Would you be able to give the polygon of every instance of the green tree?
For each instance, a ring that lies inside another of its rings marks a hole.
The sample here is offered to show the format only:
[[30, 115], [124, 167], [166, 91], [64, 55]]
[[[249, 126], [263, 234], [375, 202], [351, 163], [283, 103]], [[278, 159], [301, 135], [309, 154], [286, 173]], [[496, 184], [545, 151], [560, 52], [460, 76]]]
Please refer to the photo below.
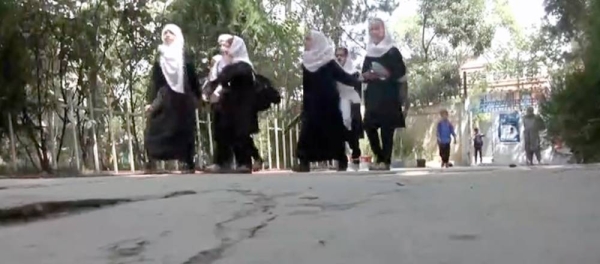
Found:
[[548, 133], [551, 139], [561, 139], [574, 151], [578, 161], [585, 162], [600, 162], [600, 120], [597, 115], [600, 110], [600, 78], [597, 73], [600, 69], [600, 3], [592, 0], [588, 8], [589, 16], [577, 24], [585, 42], [581, 48], [581, 57], [582, 67], [571, 68], [566, 65], [562, 75], [557, 75], [553, 84], [551, 97], [543, 107], [542, 113], [548, 122]]
[[418, 14], [399, 22], [402, 27], [400, 31], [402, 47], [411, 57], [406, 61], [409, 72], [410, 101], [423, 103], [435, 102], [460, 94], [461, 77], [459, 71], [460, 66], [468, 59], [480, 55], [490, 47], [492, 38], [495, 32], [496, 22], [488, 19], [491, 15], [485, 8], [485, 1], [481, 0], [455, 1], [441, 1], [423, 0], [419, 2]]

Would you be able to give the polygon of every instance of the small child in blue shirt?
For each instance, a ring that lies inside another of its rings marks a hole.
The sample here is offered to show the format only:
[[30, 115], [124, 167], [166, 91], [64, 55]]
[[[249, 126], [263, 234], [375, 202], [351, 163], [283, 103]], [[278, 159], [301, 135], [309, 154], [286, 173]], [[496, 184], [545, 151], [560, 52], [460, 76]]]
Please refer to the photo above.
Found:
[[442, 167], [449, 168], [450, 145], [452, 142], [452, 138], [454, 138], [454, 142], [456, 145], [456, 136], [453, 125], [451, 123], [448, 119], [448, 110], [441, 110], [440, 113], [441, 119], [437, 125], [437, 138], [440, 156], [442, 160]]

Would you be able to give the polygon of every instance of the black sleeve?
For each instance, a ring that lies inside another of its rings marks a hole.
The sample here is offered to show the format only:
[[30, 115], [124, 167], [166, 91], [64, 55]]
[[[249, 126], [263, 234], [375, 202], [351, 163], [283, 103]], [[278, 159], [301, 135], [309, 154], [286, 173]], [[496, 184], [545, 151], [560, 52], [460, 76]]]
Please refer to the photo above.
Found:
[[190, 87], [191, 92], [198, 98], [200, 98], [200, 84], [199, 79], [196, 72], [196, 69], [193, 63], [189, 62], [187, 63], [186, 64], [186, 73]]
[[[362, 83], [358, 82], [360, 83], [358, 83], [354, 86], [354, 90], [358, 93], [361, 98], [362, 98]], [[360, 76], [360, 74], [358, 73], [356, 73], [352, 75], [354, 78], [358, 79]]]
[[371, 58], [367, 57], [364, 58], [366, 59], [364, 59], [362, 68], [361, 73], [364, 73], [370, 70], [371, 68], [371, 60], [372, 62]]
[[328, 66], [331, 70], [334, 79], [339, 82], [349, 86], [353, 86], [353, 87], [360, 84], [360, 82], [353, 76], [349, 74], [336, 62], [332, 60], [329, 64]]
[[408, 110], [410, 107], [410, 105], [408, 97], [409, 96], [408, 91], [408, 82], [401, 82], [400, 87], [400, 103], [404, 105], [404, 111], [408, 111]]
[[[361, 73], [363, 73], [367, 72], [371, 70], [373, 58], [367, 57], [365, 57], [361, 71]], [[372, 81], [373, 80], [363, 80], [364, 83], [368, 83]]]
[[159, 89], [163, 86], [164, 78], [162, 75], [162, 72], [160, 66], [157, 61], [155, 62], [152, 68], [151, 73], [150, 83], [146, 92], [146, 102], [148, 105], [153, 103], [153, 102], [157, 95]]
[[243, 78], [249, 81], [253, 81], [254, 80], [252, 67], [248, 64], [243, 62], [232, 64], [225, 67], [223, 69], [216, 79], [210, 84], [216, 88], [219, 84], [224, 88], [231, 88], [227, 85], [235, 76], [239, 77], [244, 76]]
[[387, 56], [386, 60], [388, 69], [390, 73], [389, 79], [396, 80], [397, 80], [403, 77], [406, 73], [406, 67], [403, 61], [403, 58], [400, 52], [397, 48], [393, 47], [393, 48], [389, 50], [387, 54], [383, 56]]

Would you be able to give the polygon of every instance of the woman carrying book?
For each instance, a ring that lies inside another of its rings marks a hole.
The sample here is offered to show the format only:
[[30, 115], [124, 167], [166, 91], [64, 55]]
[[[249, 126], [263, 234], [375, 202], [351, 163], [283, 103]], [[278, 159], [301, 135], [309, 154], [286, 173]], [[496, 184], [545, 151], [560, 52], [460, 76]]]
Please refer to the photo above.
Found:
[[401, 91], [405, 82], [406, 68], [400, 51], [394, 46], [394, 42], [383, 21], [377, 17], [369, 21], [369, 41], [367, 45], [367, 51], [362, 70], [362, 76], [367, 85], [364, 95], [365, 113], [363, 124], [372, 150], [377, 161], [371, 166], [370, 170], [390, 170], [394, 133], [397, 128], [405, 127], [405, 121], [402, 109], [402, 103], [406, 96], [406, 91]]

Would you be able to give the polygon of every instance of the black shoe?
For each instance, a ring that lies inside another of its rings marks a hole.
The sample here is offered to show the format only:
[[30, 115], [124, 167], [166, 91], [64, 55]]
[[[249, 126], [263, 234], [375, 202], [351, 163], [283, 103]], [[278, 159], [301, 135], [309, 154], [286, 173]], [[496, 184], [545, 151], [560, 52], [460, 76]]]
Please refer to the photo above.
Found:
[[348, 163], [347, 161], [343, 162], [342, 161], [338, 161], [338, 165], [337, 170], [339, 172], [346, 172], [348, 169]]
[[391, 169], [391, 164], [387, 163], [384, 163], [381, 170], [384, 171], [390, 171]]
[[183, 171], [182, 169], [182, 174], [194, 174], [196, 172], [195, 165], [196, 164], [192, 163], [190, 164], [186, 164], [186, 167]]
[[292, 170], [293, 172], [302, 173], [306, 173], [310, 172], [310, 163], [301, 162], [300, 164], [293, 167]]
[[381, 163], [377, 163], [371, 164], [369, 166], [369, 171], [382, 171], [389, 170], [389, 165], [386, 165], [385, 163], [379, 162]]
[[252, 167], [252, 171], [255, 172], [262, 170], [263, 165], [264, 161], [261, 159], [256, 159]]
[[149, 161], [144, 164], [144, 174], [150, 175], [151, 174], [158, 174], [158, 173], [155, 162], [151, 161]]
[[206, 173], [218, 173], [216, 174], [223, 173], [230, 173], [232, 172], [231, 168], [230, 168], [226, 166], [221, 166], [217, 164], [213, 164], [205, 168], [204, 171]]
[[238, 167], [231, 173], [242, 174], [250, 174], [252, 173], [252, 169], [248, 166], [243, 166], [243, 165]]

